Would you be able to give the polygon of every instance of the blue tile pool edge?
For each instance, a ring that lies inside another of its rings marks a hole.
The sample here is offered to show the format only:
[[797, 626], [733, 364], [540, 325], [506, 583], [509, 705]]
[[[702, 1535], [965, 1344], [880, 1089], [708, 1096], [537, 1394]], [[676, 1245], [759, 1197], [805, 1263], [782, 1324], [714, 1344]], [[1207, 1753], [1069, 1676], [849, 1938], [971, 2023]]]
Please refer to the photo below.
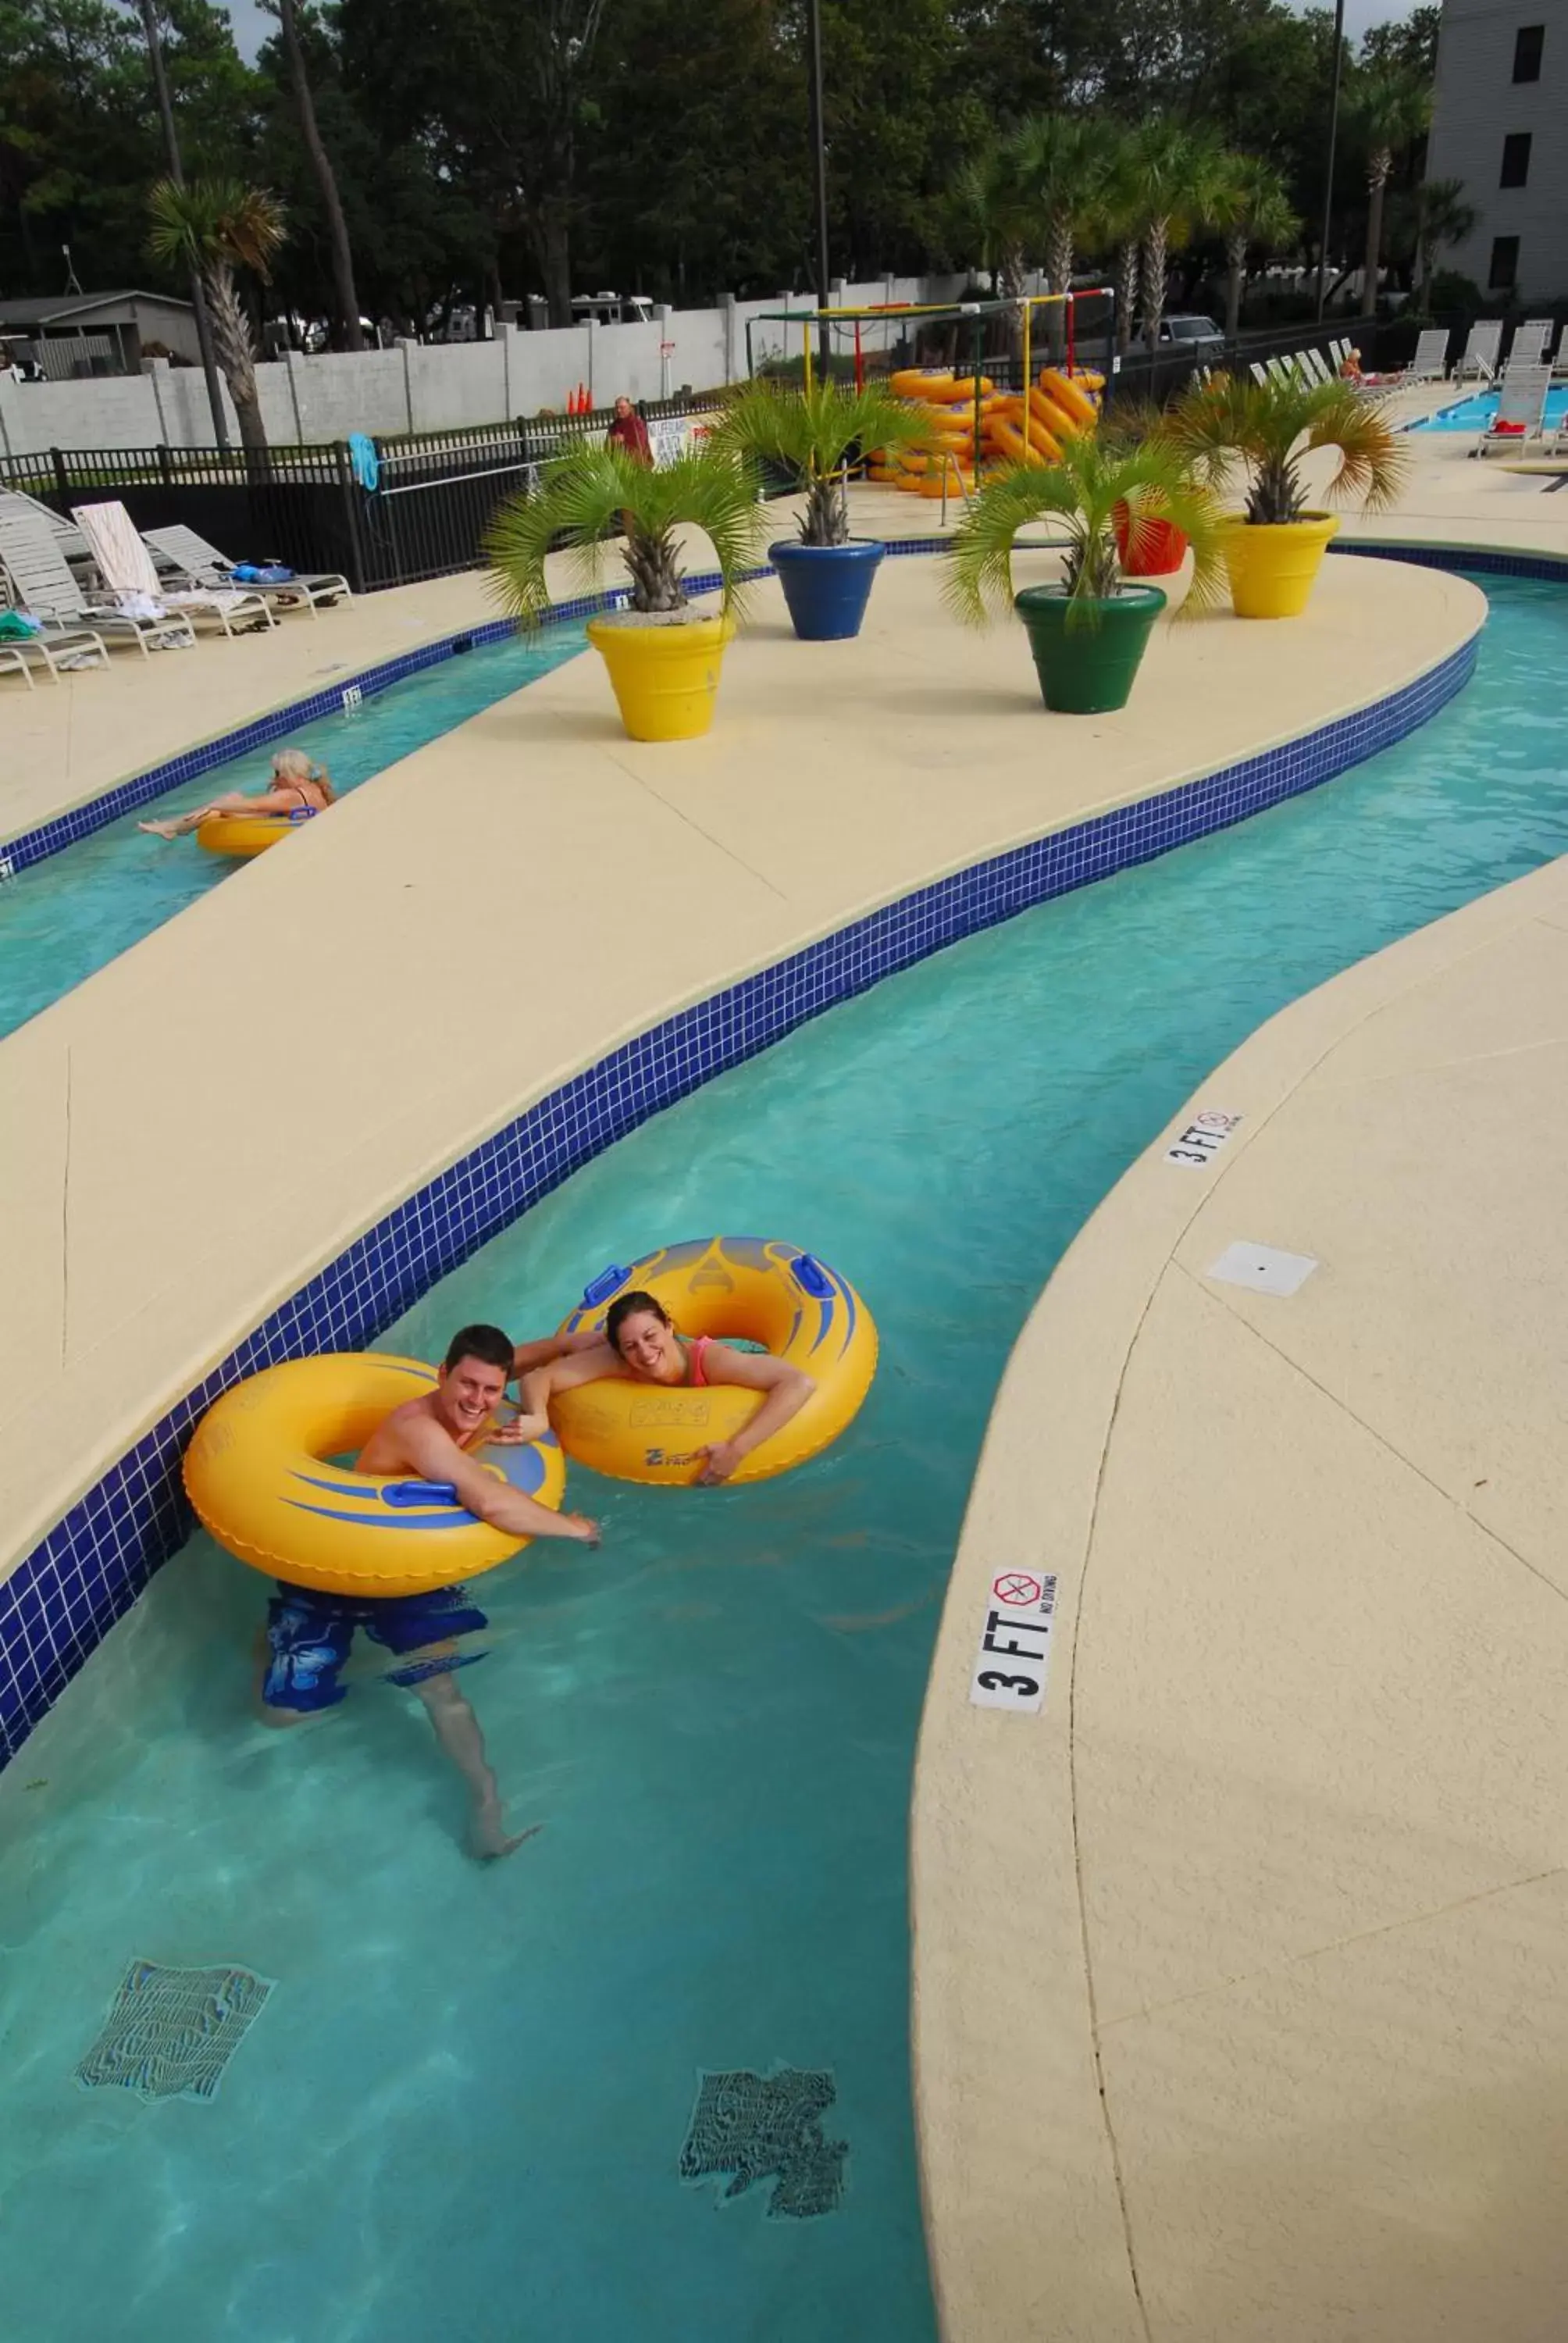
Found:
[[1479, 632], [1425, 674], [1364, 709], [1222, 769], [1051, 833], [917, 890], [658, 1023], [538, 1101], [372, 1226], [254, 1330], [105, 1473], [0, 1584], [0, 1765], [9, 1762], [102, 1638], [194, 1525], [179, 1477], [182, 1451], [197, 1419], [226, 1388], [266, 1365], [327, 1350], [363, 1348], [447, 1274], [604, 1149], [718, 1074], [751, 1057], [814, 1016], [951, 943], [1042, 902], [1220, 830], [1334, 778], [1420, 727], [1468, 682], [1478, 654]]
[[[345, 693], [357, 689], [364, 699], [407, 678], [477, 647], [503, 640], [518, 632], [513, 619], [482, 621], [357, 671], [336, 674], [330, 686], [268, 710], [246, 723], [133, 776], [111, 789], [0, 843], [0, 860], [12, 874], [48, 859], [172, 789], [251, 750], [278, 739], [297, 727], [342, 711]], [[620, 586], [552, 604], [540, 624], [545, 629], [582, 620], [623, 605], [628, 590]], [[888, 550], [900, 554], [937, 552], [947, 543], [941, 538], [923, 538], [890, 544]], [[703, 594], [720, 588], [719, 574], [704, 572], [687, 578], [688, 591]], [[773, 576], [771, 567], [764, 565], [746, 573], [747, 583]]]

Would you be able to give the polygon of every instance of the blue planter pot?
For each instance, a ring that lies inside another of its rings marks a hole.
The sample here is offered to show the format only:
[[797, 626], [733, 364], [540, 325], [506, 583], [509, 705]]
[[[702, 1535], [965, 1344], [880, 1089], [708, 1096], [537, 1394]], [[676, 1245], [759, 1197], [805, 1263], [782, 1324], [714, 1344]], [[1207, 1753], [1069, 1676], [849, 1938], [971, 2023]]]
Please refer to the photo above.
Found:
[[796, 634], [804, 640], [832, 640], [854, 638], [859, 632], [876, 570], [886, 550], [880, 541], [857, 540], [841, 547], [809, 547], [792, 538], [772, 543], [769, 557], [779, 578]]

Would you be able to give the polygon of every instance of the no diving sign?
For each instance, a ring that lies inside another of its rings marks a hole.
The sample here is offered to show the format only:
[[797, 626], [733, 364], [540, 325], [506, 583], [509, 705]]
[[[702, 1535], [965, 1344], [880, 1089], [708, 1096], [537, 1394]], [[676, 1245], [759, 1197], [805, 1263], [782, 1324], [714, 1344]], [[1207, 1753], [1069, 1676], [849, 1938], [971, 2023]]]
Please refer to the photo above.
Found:
[[1057, 1588], [1056, 1574], [1038, 1575], [1022, 1569], [1000, 1572], [990, 1587], [969, 1694], [971, 1704], [1024, 1714], [1038, 1714], [1043, 1704]]
[[1208, 1109], [1198, 1113], [1165, 1151], [1165, 1161], [1194, 1168], [1205, 1168], [1244, 1119], [1239, 1114]]

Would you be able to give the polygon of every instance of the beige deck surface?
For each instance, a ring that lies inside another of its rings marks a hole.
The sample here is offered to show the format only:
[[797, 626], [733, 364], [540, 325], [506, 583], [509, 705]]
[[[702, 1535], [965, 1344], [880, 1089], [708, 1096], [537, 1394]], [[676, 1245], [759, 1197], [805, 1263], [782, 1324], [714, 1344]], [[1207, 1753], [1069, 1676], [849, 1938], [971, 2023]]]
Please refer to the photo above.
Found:
[[[102, 793], [125, 779], [375, 664], [500, 615], [477, 571], [360, 597], [317, 614], [285, 612], [273, 630], [233, 639], [203, 628], [195, 649], [141, 655], [135, 646], [115, 646], [107, 671], [100, 665], [63, 674], [56, 685], [38, 679], [32, 692], [15, 669], [0, 671], [0, 842]], [[874, 497], [875, 533], [890, 538], [938, 533], [940, 504], [888, 492]], [[573, 562], [558, 556], [551, 562], [552, 591], [564, 599], [585, 590], [584, 576]], [[620, 584], [625, 574], [613, 556], [604, 563], [603, 583]], [[791, 505], [774, 507], [778, 534], [786, 534]], [[694, 567], [711, 568], [711, 554], [699, 550]]]
[[[1206, 1172], [1165, 1161], [1169, 1131], [1117, 1187], [1064, 1259], [1019, 1343], [993, 1417], [945, 1614], [922, 1735], [915, 1813], [916, 2047], [930, 2229], [949, 2343], [1428, 2343], [1434, 2336], [1543, 2343], [1563, 2334], [1568, 2249], [1561, 2197], [1568, 2146], [1568, 1255], [1560, 1232], [1568, 1125], [1568, 862], [1560, 861], [1402, 942], [1282, 1012], [1209, 1080], [1192, 1103], [1245, 1116]], [[1056, 1643], [1043, 1715], [980, 1712], [967, 1697], [992, 1577], [1017, 1567], [1060, 1574]], [[1313, 1256], [1321, 1265], [1292, 1299], [1258, 1295], [1207, 1273], [1232, 1241]]]
[[803, 646], [789, 635], [776, 584], [759, 590], [755, 628], [729, 653], [716, 729], [705, 743], [638, 748], [620, 733], [597, 655], [578, 659], [413, 756], [206, 897], [0, 1045], [0, 1212], [7, 1231], [7, 1329], [26, 1373], [7, 1377], [0, 1408], [1, 1568], [27, 1550], [100, 1472], [246, 1331], [385, 1210], [566, 1076], [678, 1006], [951, 868], [1305, 730], [1424, 671], [1474, 630], [1483, 605], [1473, 587], [1440, 573], [1361, 560], [1328, 564], [1309, 617], [1288, 628], [1247, 626], [1227, 616], [1160, 630], [1128, 712], [1099, 720], [1047, 718], [1017, 628], [970, 635], [941, 610], [937, 564], [918, 558], [887, 563], [859, 644]]

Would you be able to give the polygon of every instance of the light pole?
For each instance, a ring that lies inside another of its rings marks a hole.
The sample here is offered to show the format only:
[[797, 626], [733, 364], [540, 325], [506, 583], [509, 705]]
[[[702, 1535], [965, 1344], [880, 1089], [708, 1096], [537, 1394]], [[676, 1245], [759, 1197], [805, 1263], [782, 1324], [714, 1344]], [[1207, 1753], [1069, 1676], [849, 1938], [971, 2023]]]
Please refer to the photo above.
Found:
[[[819, 305], [825, 307], [830, 299], [827, 179], [825, 148], [821, 32], [819, 0], [807, 0], [810, 116], [810, 132], [813, 145]], [[819, 324], [819, 365], [824, 381], [829, 377], [830, 356], [830, 328], [825, 320]]]
[[[156, 18], [156, 0], [139, 0], [172, 181], [176, 187], [184, 188], [185, 181]], [[190, 273], [191, 292], [198, 343], [217, 447], [226, 450], [229, 445], [205, 292], [199, 269], [193, 264]]]
[[1331, 110], [1323, 221], [1317, 283], [1316, 320], [1321, 326], [1324, 313], [1329, 239], [1331, 226], [1343, 51], [1344, 0], [1336, 0], [1334, 24]]

